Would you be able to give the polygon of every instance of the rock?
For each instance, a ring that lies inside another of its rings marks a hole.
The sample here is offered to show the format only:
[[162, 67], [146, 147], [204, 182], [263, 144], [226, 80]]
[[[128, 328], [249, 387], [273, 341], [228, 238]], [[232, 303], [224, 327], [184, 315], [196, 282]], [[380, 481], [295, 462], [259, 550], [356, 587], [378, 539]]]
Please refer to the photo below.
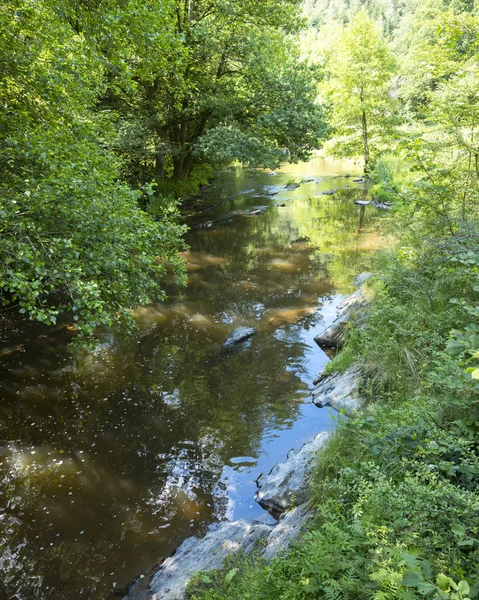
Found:
[[330, 375], [323, 375], [314, 381], [315, 387], [312, 393], [313, 402], [317, 407], [329, 406], [338, 411], [345, 410], [346, 414], [351, 414], [358, 411], [364, 405], [364, 399], [359, 392], [360, 380], [360, 373], [357, 368], [351, 367], [341, 374], [337, 373]]
[[370, 280], [372, 276], [372, 272], [363, 272], [356, 277], [354, 282], [354, 286], [357, 287], [361, 286], [365, 283]]
[[370, 201], [362, 200], [355, 200], [354, 203], [355, 204], [359, 206], [367, 206], [371, 204], [371, 202]]
[[335, 194], [337, 190], [335, 189], [333, 190], [329, 190], [322, 192], [322, 195], [325, 195], [330, 196]]
[[383, 210], [391, 210], [392, 208], [392, 204], [384, 202], [380, 202], [373, 200], [371, 203], [375, 208]]
[[349, 174], [344, 175], [345, 178], [349, 178], [352, 176]]
[[353, 182], [356, 183], [365, 183], [365, 179], [363, 178], [357, 178], [359, 179], [354, 179]]
[[223, 344], [223, 348], [229, 348], [237, 344], [246, 340], [256, 333], [256, 328], [240, 327], [234, 331], [228, 336]]
[[271, 171], [273, 172], [266, 173], [267, 176], [276, 176], [278, 175], [277, 172]]
[[262, 214], [266, 211], [263, 209], [257, 209], [252, 211], [248, 214], [255, 216], [257, 216]]
[[285, 207], [286, 205], [287, 204], [283, 203], [276, 206], [282, 207]]
[[182, 600], [189, 580], [196, 572], [221, 568], [224, 559], [230, 554], [239, 550], [246, 552], [251, 552], [259, 540], [265, 537], [271, 530], [270, 526], [264, 524], [241, 521], [223, 523], [217, 530], [208, 532], [204, 538], [191, 537], [184, 541], [172, 557], [166, 559], [154, 575], [149, 585], [147, 599], [152, 600]]
[[293, 184], [286, 185], [284, 189], [289, 190], [294, 190], [300, 187], [301, 184], [299, 183], [291, 183]]
[[309, 237], [305, 236], [301, 237], [300, 237], [292, 241], [291, 244], [297, 244], [308, 243], [311, 241]]
[[320, 347], [335, 348], [341, 348], [344, 343], [347, 326], [354, 316], [359, 319], [364, 316], [365, 310], [369, 302], [363, 285], [355, 292], [344, 299], [338, 307], [337, 312], [337, 316], [333, 323], [321, 333], [315, 336], [314, 340]]
[[305, 524], [313, 513], [312, 509], [307, 504], [303, 504], [283, 514], [280, 520], [270, 533], [266, 542], [266, 547], [262, 554], [265, 559], [270, 560], [277, 555], [288, 549], [291, 543], [300, 533]]
[[308, 486], [315, 462], [317, 452], [324, 444], [330, 432], [320, 432], [314, 440], [306, 444], [296, 453], [290, 454], [285, 462], [277, 464], [268, 475], [261, 475], [258, 481], [258, 490], [255, 497], [258, 503], [265, 508], [283, 512], [296, 505], [300, 505], [307, 501], [309, 491]]

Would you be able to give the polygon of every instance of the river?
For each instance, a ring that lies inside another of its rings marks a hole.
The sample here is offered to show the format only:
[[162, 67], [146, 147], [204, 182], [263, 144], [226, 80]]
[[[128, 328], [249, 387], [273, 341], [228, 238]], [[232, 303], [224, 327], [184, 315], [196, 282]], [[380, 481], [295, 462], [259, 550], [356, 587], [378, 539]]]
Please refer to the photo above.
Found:
[[[378, 225], [384, 214], [372, 207], [361, 209], [353, 203], [362, 187], [346, 175], [359, 174], [354, 164], [317, 158], [308, 163], [284, 166], [275, 175], [232, 168], [220, 173], [201, 201], [184, 217], [191, 228], [187, 235], [188, 286], [182, 289], [169, 284], [169, 302], [136, 310], [139, 330], [124, 340], [105, 332], [94, 352], [71, 349], [72, 331], [62, 323], [55, 330], [17, 320], [14, 315], [3, 314], [0, 359], [0, 474], [2, 497], [0, 512], [0, 599], [107, 599], [169, 555], [187, 536], [202, 535], [217, 520], [244, 518], [273, 523], [275, 519], [254, 502], [255, 480], [320, 431], [335, 427], [329, 410], [315, 408], [308, 393], [313, 380], [329, 359], [313, 341], [315, 334], [330, 321], [343, 294], [351, 291], [354, 276], [368, 267], [372, 253], [383, 244]], [[256, 327], [258, 332], [246, 342], [228, 351], [221, 347], [226, 336], [238, 326]], [[284, 188], [289, 182], [312, 179], [293, 190]], [[333, 189], [343, 190], [331, 195], [322, 193]]]

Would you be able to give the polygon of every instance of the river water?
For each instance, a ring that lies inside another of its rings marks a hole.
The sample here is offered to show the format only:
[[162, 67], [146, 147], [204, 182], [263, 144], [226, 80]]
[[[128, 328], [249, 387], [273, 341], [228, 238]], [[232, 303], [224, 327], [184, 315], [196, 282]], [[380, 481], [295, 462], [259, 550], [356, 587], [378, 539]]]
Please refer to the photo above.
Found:
[[[218, 520], [244, 518], [273, 523], [275, 519], [254, 502], [255, 480], [320, 431], [334, 427], [329, 409], [316, 409], [308, 396], [312, 381], [329, 359], [313, 341], [315, 334], [331, 320], [342, 294], [352, 291], [353, 277], [368, 266], [371, 254], [382, 245], [378, 224], [383, 215], [371, 206], [362, 212], [354, 203], [362, 188], [354, 182], [355, 164], [317, 158], [309, 163], [284, 166], [276, 175], [232, 169], [220, 173], [214, 185], [185, 218], [191, 228], [187, 235], [188, 287], [179, 289], [170, 285], [168, 303], [136, 310], [140, 330], [127, 339], [116, 339], [107, 332], [94, 352], [74, 351], [68, 346], [73, 334], [65, 325], [52, 330], [16, 320], [13, 315], [2, 315], [0, 363], [0, 475], [2, 498], [0, 509], [0, 599], [105, 599], [121, 591], [130, 581], [149, 570], [191, 534], [202, 535]], [[238, 326], [256, 327], [258, 332], [245, 343], [226, 351], [221, 346], [226, 336]], [[293, 180], [312, 179], [294, 190], [284, 187]], [[331, 196], [322, 193], [331, 189], [343, 190]]]

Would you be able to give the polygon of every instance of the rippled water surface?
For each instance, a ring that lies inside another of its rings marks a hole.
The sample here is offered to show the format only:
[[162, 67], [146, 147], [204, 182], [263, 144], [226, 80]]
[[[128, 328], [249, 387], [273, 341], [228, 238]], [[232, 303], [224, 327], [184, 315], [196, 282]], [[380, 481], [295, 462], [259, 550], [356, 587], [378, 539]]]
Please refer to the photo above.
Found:
[[[254, 502], [255, 480], [318, 432], [335, 426], [329, 411], [312, 406], [309, 395], [312, 381], [328, 359], [312, 340], [317, 331], [330, 321], [342, 294], [351, 291], [353, 277], [367, 266], [371, 253], [383, 243], [377, 227], [383, 215], [371, 206], [361, 210], [354, 202], [362, 188], [344, 175], [354, 173], [354, 164], [316, 159], [306, 165], [286, 166], [275, 175], [226, 170], [185, 218], [191, 229], [187, 235], [188, 287], [169, 289], [170, 301], [135, 311], [141, 329], [126, 341], [105, 334], [95, 352], [74, 352], [67, 347], [72, 335], [66, 326], [50, 330], [16, 320], [8, 311], [1, 314], [0, 387], [0, 471], [2, 498], [0, 509], [0, 598], [105, 599], [159, 562], [191, 534], [202, 535], [216, 520], [246, 518], [272, 523], [275, 519]], [[243, 325], [257, 328], [256, 336], [230, 350], [222, 350], [223, 339], [234, 329]], [[312, 179], [293, 190], [284, 187], [293, 180]], [[333, 189], [345, 190], [330, 196], [321, 193]]]

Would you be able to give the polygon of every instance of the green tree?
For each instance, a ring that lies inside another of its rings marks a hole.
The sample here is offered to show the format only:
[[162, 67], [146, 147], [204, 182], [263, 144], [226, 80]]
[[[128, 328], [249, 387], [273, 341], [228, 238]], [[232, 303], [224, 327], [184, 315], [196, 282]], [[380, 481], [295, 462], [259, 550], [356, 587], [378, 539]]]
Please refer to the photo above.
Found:
[[0, 115], [0, 217], [0, 301], [3, 306], [16, 306], [30, 317], [48, 323], [54, 323], [60, 311], [71, 311], [82, 334], [89, 335], [101, 324], [117, 324], [129, 319], [129, 310], [140, 304], [163, 297], [159, 284], [170, 262], [181, 276], [181, 266], [177, 256], [183, 229], [175, 223], [175, 206], [166, 206], [158, 221], [154, 221], [138, 207], [139, 192], [132, 191], [119, 179], [120, 165], [111, 148], [114, 129], [110, 113], [97, 110], [98, 99], [104, 93], [106, 76], [104, 64], [82, 36], [72, 30], [49, 1], [6, 0], [0, 7], [0, 101], [2, 108]]
[[[179, 181], [188, 178], [196, 165], [203, 162], [215, 164], [235, 160], [257, 166], [275, 166], [280, 158], [301, 159], [317, 146], [325, 130], [321, 108], [316, 101], [315, 72], [301, 61], [292, 36], [301, 24], [298, 15], [299, 0], [288, 0], [255, 2], [251, 0], [222, 0], [156, 1], [137, 10], [132, 8], [125, 16], [125, 4], [112, 0], [106, 7], [102, 5], [92, 12], [91, 6], [73, 4], [74, 19], [68, 18], [86, 37], [94, 42], [108, 67], [108, 85], [102, 103], [118, 112], [120, 118], [117, 150], [124, 159], [124, 172], [129, 182], [137, 186], [154, 181], [165, 190], [165, 179]], [[130, 21], [137, 22], [139, 13], [151, 13], [151, 19], [143, 15], [137, 25], [130, 27]], [[146, 41], [151, 35], [158, 45], [154, 52]], [[138, 0], [130, 0], [126, 6], [137, 6]]]
[[385, 137], [389, 136], [397, 119], [394, 100], [390, 92], [391, 82], [395, 67], [395, 62], [375, 23], [367, 16], [366, 12], [360, 11], [351, 21], [337, 41], [337, 45], [329, 64], [329, 77], [322, 87], [324, 93], [332, 104], [332, 123], [337, 137], [332, 148], [334, 154], [345, 157], [363, 156], [365, 173], [369, 170], [371, 156]]

